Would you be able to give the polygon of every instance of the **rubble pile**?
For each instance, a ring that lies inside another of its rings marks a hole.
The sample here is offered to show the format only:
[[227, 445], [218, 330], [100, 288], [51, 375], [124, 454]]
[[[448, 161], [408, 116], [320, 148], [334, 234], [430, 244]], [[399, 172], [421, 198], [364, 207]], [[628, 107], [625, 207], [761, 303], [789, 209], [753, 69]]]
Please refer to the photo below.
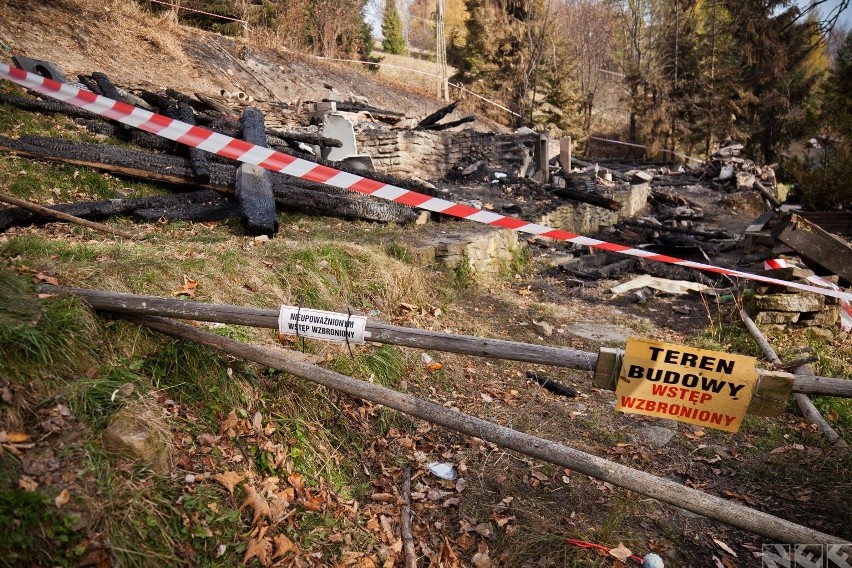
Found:
[[[750, 302], [748, 311], [756, 323], [763, 325], [794, 326], [814, 328], [814, 332], [833, 336], [839, 327], [840, 313], [840, 299], [778, 286], [766, 285], [758, 285], [754, 289], [755, 293]], [[812, 270], [795, 266], [764, 270], [763, 275], [782, 280], [812, 285], [815, 274]], [[834, 284], [838, 284], [838, 276], [832, 275], [821, 278]]]
[[741, 155], [744, 145], [734, 142], [730, 142], [712, 154], [709, 160], [703, 164], [699, 169], [703, 177], [711, 177], [711, 188], [728, 192], [750, 190], [754, 188], [755, 182], [761, 183], [772, 191], [776, 193], [776, 179], [773, 165], [759, 166], [753, 161]]

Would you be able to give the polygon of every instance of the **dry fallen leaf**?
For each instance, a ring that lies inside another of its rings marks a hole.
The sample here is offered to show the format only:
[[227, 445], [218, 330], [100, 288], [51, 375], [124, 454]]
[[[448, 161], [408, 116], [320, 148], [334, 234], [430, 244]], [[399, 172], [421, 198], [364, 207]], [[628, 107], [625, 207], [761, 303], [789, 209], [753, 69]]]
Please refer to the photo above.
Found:
[[451, 547], [448, 538], [444, 537], [437, 559], [436, 565], [442, 568], [460, 568], [460, 563], [458, 557]]
[[183, 286], [177, 289], [173, 293], [173, 295], [178, 296], [187, 296], [190, 298], [195, 298], [196, 292], [199, 282], [191, 279], [185, 274], [183, 276], [184, 282]]
[[270, 507], [266, 500], [256, 491], [254, 487], [250, 485], [246, 485], [247, 496], [240, 508], [240, 512], [247, 507], [252, 507], [254, 512], [252, 523], [253, 526], [259, 521], [262, 516], [270, 517]]
[[30, 492], [34, 492], [38, 488], [39, 484], [33, 479], [23, 474], [19, 480], [18, 485], [23, 489]]
[[720, 540], [711, 537], [714, 543], [720, 548], [729, 554], [730, 554], [735, 557], [737, 557], [737, 555], [727, 544]]
[[229, 494], [233, 495], [234, 488], [238, 484], [245, 478], [233, 471], [228, 471], [223, 473], [217, 474], [213, 478], [229, 491]]
[[51, 285], [58, 286], [59, 283], [58, 279], [52, 276], [39, 272], [34, 275], [34, 280], [37, 282], [44, 282]]
[[434, 362], [426, 365], [427, 370], [436, 371], [440, 370], [443, 368], [443, 364], [438, 362]]
[[617, 547], [609, 550], [609, 554], [614, 557], [620, 560], [624, 561], [632, 555], [632, 551], [624, 546], [620, 541]]
[[66, 488], [61, 491], [59, 495], [56, 496], [54, 501], [57, 508], [60, 508], [67, 504], [70, 500], [70, 491]]
[[272, 558], [275, 559], [283, 556], [292, 551], [296, 555], [298, 552], [298, 547], [285, 535], [281, 534], [273, 537], [273, 542], [276, 549]]
[[270, 566], [272, 562], [272, 540], [266, 536], [258, 539], [250, 539], [243, 559], [243, 563], [248, 563], [249, 560], [256, 557], [262, 566]]
[[492, 564], [489, 553], [488, 547], [484, 543], [480, 543], [484, 550], [481, 550], [474, 555], [471, 560], [472, 563], [475, 568], [490, 568]]
[[7, 432], [7, 441], [10, 443], [28, 443], [31, 439], [29, 435], [25, 433], [21, 432]]
[[236, 428], [238, 424], [238, 419], [235, 411], [231, 410], [225, 420], [221, 425], [220, 430], [222, 432]]

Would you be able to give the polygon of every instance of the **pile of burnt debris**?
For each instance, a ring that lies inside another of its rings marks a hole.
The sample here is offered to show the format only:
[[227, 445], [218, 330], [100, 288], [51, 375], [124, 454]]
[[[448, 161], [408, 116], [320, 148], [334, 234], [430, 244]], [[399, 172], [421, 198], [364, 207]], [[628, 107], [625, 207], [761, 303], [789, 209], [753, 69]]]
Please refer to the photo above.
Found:
[[[370, 130], [443, 133], [474, 121], [472, 116], [450, 119], [458, 109], [455, 102], [417, 121], [402, 114], [377, 108], [358, 98], [343, 100], [330, 85], [324, 100], [284, 102], [256, 101], [247, 93], [187, 94], [170, 89], [155, 92], [144, 89], [117, 86], [102, 72], [78, 78], [78, 87], [194, 125], [350, 173], [359, 174], [423, 194], [468, 203], [478, 208], [495, 208], [503, 213], [534, 217], [554, 208], [566, 198], [617, 211], [621, 204], [604, 196], [592, 182], [565, 181], [570, 171], [548, 163], [547, 141], [532, 131], [509, 134], [480, 133], [467, 138], [473, 163], [450, 169], [449, 176], [431, 180], [442, 184], [441, 189], [423, 177], [388, 174], [375, 166], [389, 150], [382, 141], [373, 155], [358, 152], [356, 136]], [[35, 159], [67, 162], [161, 185], [173, 191], [171, 195], [52, 205], [50, 209], [87, 219], [102, 219], [114, 215], [130, 215], [141, 221], [215, 221], [238, 216], [247, 234], [272, 236], [277, 230], [276, 211], [284, 210], [384, 222], [410, 223], [428, 216], [410, 207], [242, 164], [126, 126], [74, 106], [32, 93], [28, 96], [0, 93], [0, 103], [37, 113], [67, 115], [94, 136], [96, 143], [74, 141], [64, 138], [25, 135], [15, 138], [0, 135], [0, 150]], [[51, 217], [19, 207], [0, 209], [0, 231], [16, 225], [48, 222]], [[13, 61], [21, 67], [65, 81], [60, 71], [52, 63], [18, 57]], [[476, 155], [499, 165], [505, 172], [490, 171], [476, 163]], [[476, 171], [488, 179], [477, 179]], [[434, 213], [435, 221], [445, 219]]]

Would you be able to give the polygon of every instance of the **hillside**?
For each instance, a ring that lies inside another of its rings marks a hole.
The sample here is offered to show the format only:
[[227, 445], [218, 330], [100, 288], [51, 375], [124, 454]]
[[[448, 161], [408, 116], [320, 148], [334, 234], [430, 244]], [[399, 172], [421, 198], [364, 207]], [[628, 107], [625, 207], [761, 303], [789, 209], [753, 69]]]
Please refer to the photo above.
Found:
[[[278, 206], [274, 237], [248, 235], [237, 216], [201, 221], [119, 215], [99, 219], [109, 226], [138, 236], [128, 239], [44, 218], [0, 230], [0, 532], [0, 566], [264, 566], [405, 567], [408, 542], [419, 567], [561, 566], [626, 567], [653, 551], [670, 567], [759, 567], [768, 537], [666, 503], [664, 494], [634, 492], [602, 479], [629, 468], [697, 494], [726, 500], [717, 515], [747, 507], [844, 540], [852, 539], [849, 470], [852, 458], [835, 447], [788, 402], [778, 417], [747, 415], [738, 433], [615, 411], [616, 394], [593, 385], [590, 369], [498, 358], [502, 351], [477, 344], [482, 357], [458, 353], [459, 335], [516, 342], [592, 357], [633, 337], [756, 357], [761, 368], [771, 367], [738, 318], [756, 290], [665, 264], [666, 278], [707, 284], [725, 293], [655, 294], [639, 302], [611, 291], [614, 286], [655, 270], [650, 261], [607, 273], [623, 256], [548, 239], [514, 233], [434, 214], [407, 224], [360, 220]], [[306, 55], [271, 51], [148, 16], [133, 3], [55, 0], [35, 5], [0, 2], [0, 61], [21, 54], [53, 61], [71, 78], [102, 70], [122, 88], [209, 94], [243, 89], [278, 127], [306, 130], [298, 102], [323, 100], [330, 84], [343, 96], [365, 97], [376, 107], [421, 119], [445, 102], [405, 89], [404, 76], [385, 84], [365, 70], [316, 60]], [[444, 135], [397, 131], [373, 122], [379, 134], [391, 132], [420, 168], [413, 188], [496, 211], [541, 218], [553, 204], [553, 189], [517, 173], [529, 165], [528, 140], [482, 118]], [[636, 221], [677, 207], [621, 181], [638, 168], [677, 183], [667, 197], [701, 222], [676, 221], [688, 234], [723, 232], [734, 238], [660, 240], [661, 226], [597, 225], [593, 235], [613, 242], [664, 242], [668, 254], [712, 255], [714, 262], [758, 272], [764, 259], [743, 252], [740, 234], [765, 207], [758, 193], [715, 190], [666, 166], [613, 163], [614, 182], [587, 175], [605, 201], [643, 197]], [[210, 187], [231, 196], [212, 182], [154, 183], [111, 170], [1, 151], [0, 193], [46, 205], [167, 197]], [[47, 139], [138, 151], [127, 132], [97, 133], [62, 113], [41, 114], [0, 102], [0, 137], [13, 140]], [[368, 317], [376, 335], [365, 344], [320, 341], [277, 334], [270, 324], [281, 304]], [[852, 376], [850, 334], [790, 325], [764, 329], [784, 361], [796, 360], [807, 346], [818, 376]], [[150, 296], [176, 302], [183, 339], [155, 330], [170, 325], [94, 308], [45, 284]], [[575, 449], [610, 461], [584, 472], [531, 456], [548, 441], [572, 456]], [[814, 397], [822, 415], [852, 444], [852, 398]], [[192, 311], [191, 301], [245, 308], [264, 325], [209, 321]], [[380, 342], [400, 327], [454, 335], [440, 348], [422, 348], [416, 339]], [[362, 392], [388, 387], [404, 400], [396, 406], [327, 385], [339, 376], [355, 378]], [[267, 348], [267, 360], [200, 344], [188, 336]], [[582, 222], [622, 213], [565, 200]], [[452, 411], [463, 427], [445, 428], [422, 417]], [[505, 440], [518, 432], [539, 438], [528, 446], [507, 450]], [[0, 78], [0, 94], [27, 97], [26, 91]], [[483, 258], [468, 258], [465, 246], [482, 238]], [[504, 428], [496, 437], [475, 417]], [[405, 505], [411, 508], [410, 532], [403, 529]]]

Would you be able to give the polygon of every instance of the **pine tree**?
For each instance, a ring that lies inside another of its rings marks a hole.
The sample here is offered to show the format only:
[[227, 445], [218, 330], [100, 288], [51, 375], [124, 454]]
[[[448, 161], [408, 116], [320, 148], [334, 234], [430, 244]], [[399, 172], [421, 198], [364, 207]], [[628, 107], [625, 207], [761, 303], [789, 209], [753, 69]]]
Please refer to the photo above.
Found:
[[395, 0], [386, 0], [385, 4], [381, 29], [384, 38], [382, 44], [384, 51], [391, 54], [396, 54], [400, 55], [406, 53], [406, 46], [401, 18], [397, 9]]

